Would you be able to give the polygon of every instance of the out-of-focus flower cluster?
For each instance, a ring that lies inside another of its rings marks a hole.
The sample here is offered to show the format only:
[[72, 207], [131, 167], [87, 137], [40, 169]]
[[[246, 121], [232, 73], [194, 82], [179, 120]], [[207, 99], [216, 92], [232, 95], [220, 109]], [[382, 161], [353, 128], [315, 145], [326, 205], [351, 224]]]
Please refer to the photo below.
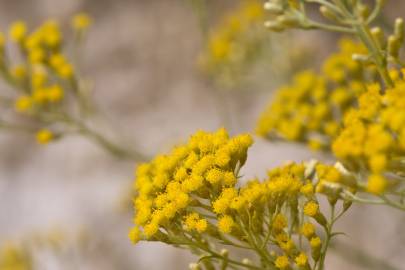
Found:
[[[65, 131], [65, 127], [70, 121], [76, 109], [84, 104], [84, 94], [77, 69], [67, 51], [68, 44], [62, 34], [59, 23], [53, 20], [48, 20], [33, 31], [29, 31], [24, 21], [14, 22], [9, 29], [9, 40], [14, 46], [7, 46], [7, 40], [4, 34], [0, 34], [0, 69], [1, 75], [13, 91], [6, 97], [2, 97], [6, 112], [3, 116], [9, 116], [12, 120], [1, 118], [0, 123], [2, 127], [23, 129], [31, 133], [37, 132], [36, 138], [38, 142], [44, 144], [56, 138]], [[70, 38], [78, 41], [84, 34], [91, 21], [86, 14], [78, 14], [73, 18], [72, 23], [75, 37]], [[28, 126], [23, 124], [19, 126], [13, 111], [23, 118], [31, 119], [34, 125]]]
[[250, 64], [254, 62], [257, 58], [268, 40], [268, 36], [262, 26], [264, 17], [264, 12], [261, 1], [255, 0], [244, 0], [237, 9], [231, 12], [223, 18], [221, 23], [209, 34], [206, 47], [199, 57], [199, 64], [202, 70], [213, 80], [221, 86], [227, 88], [235, 86], [242, 80], [245, 73], [249, 71]]
[[[137, 167], [135, 183], [136, 194], [134, 200], [135, 215], [134, 220], [135, 226], [128, 235], [135, 244], [140, 240], [159, 241], [180, 247], [188, 248], [202, 256], [209, 256], [210, 260], [200, 259], [201, 265], [227, 264], [237, 266], [247, 263], [230, 257], [227, 250], [216, 250], [214, 243], [223, 244], [250, 250], [260, 257], [261, 265], [247, 264], [254, 269], [266, 269], [271, 266], [280, 269], [313, 269], [314, 265], [323, 262], [328, 239], [332, 237], [332, 226], [337, 216], [328, 219], [321, 213], [316, 192], [318, 189], [330, 197], [331, 207], [335, 207], [337, 198], [330, 195], [325, 182], [340, 181], [344, 178], [335, 167], [319, 164], [291, 164], [268, 171], [268, 178], [263, 181], [253, 179], [244, 184], [238, 183], [239, 171], [246, 160], [248, 148], [253, 142], [249, 135], [241, 135], [231, 138], [223, 128], [214, 133], [200, 131], [191, 137], [188, 143], [174, 148], [170, 154], [157, 156], [152, 162]], [[317, 225], [324, 229], [323, 233], [317, 231]], [[341, 210], [346, 211], [350, 203]], [[317, 188], [319, 183], [323, 188]]]
[[305, 71], [297, 74], [293, 79], [293, 83], [279, 89], [267, 109], [263, 112], [258, 121], [256, 131], [258, 135], [270, 138], [279, 138], [307, 143], [312, 149], [328, 149], [333, 139], [338, 133], [343, 117], [356, 102], [358, 95], [365, 91], [364, 80], [374, 76], [374, 70], [373, 66], [365, 68], [358, 62], [352, 59], [352, 55], [363, 53], [366, 49], [360, 44], [346, 38], [339, 42], [339, 52], [332, 54], [325, 62], [320, 75], [312, 71]]
[[395, 87], [391, 89], [382, 90], [379, 84], [372, 84], [367, 87], [367, 91], [359, 97], [358, 108], [350, 110], [345, 116], [343, 129], [333, 143], [332, 148], [336, 157], [342, 160], [347, 168], [361, 173], [366, 181], [362, 182], [366, 190], [372, 193], [381, 194], [390, 190], [398, 190], [398, 186], [404, 180], [405, 158], [405, 82], [403, 78], [403, 74], [393, 69], [390, 75], [395, 83]]

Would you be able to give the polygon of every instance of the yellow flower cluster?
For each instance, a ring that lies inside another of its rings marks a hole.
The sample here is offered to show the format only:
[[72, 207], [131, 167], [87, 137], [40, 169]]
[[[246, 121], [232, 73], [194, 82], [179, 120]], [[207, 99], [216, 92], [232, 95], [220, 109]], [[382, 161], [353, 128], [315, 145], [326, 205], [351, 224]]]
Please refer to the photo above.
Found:
[[[2, 75], [6, 81], [16, 90], [16, 95], [14, 102], [14, 108], [16, 112], [33, 118], [41, 121], [45, 117], [49, 124], [49, 117], [46, 117], [47, 113], [57, 114], [63, 111], [66, 103], [64, 100], [70, 93], [76, 97], [79, 95], [78, 84], [73, 65], [68, 59], [66, 50], [64, 47], [63, 36], [58, 22], [49, 19], [33, 31], [28, 30], [25, 22], [21, 21], [14, 22], [9, 29], [9, 38], [17, 47], [23, 61], [19, 63], [11, 63], [7, 60], [6, 40], [3, 34], [0, 34], [0, 68], [3, 70]], [[77, 30], [87, 27], [90, 23], [90, 18], [84, 14], [75, 16], [72, 23]], [[37, 135], [38, 142], [43, 143], [49, 142], [54, 136], [50, 136], [50, 130], [45, 133], [40, 131]]]
[[33, 269], [30, 257], [24, 249], [18, 245], [11, 243], [5, 243], [0, 249], [0, 270], [29, 270]]
[[[179, 225], [185, 226], [187, 230], [205, 231], [208, 225], [206, 220], [201, 218], [191, 208], [204, 205], [204, 201], [220, 193], [223, 188], [234, 187], [238, 170], [246, 161], [248, 148], [253, 142], [249, 135], [242, 135], [230, 138], [223, 128], [214, 133], [199, 131], [191, 137], [187, 144], [175, 147], [169, 155], [160, 155], [149, 163], [143, 164], [138, 167], [136, 173], [135, 189], [137, 193], [134, 203], [136, 214], [134, 219], [135, 227], [130, 234], [133, 241], [137, 242], [143, 234], [145, 238], [150, 239], [158, 234], [160, 228], [169, 231]], [[138, 228], [142, 226], [142, 234]]]
[[293, 83], [278, 90], [274, 99], [260, 117], [257, 124], [256, 131], [258, 135], [270, 138], [279, 138], [307, 143], [313, 150], [328, 149], [332, 140], [338, 133], [341, 123], [343, 117], [353, 104], [356, 104], [356, 97], [365, 90], [362, 81], [363, 77], [371, 74], [368, 68], [366, 73], [362, 68], [361, 65], [352, 59], [352, 53], [361, 53], [365, 50], [362, 46], [348, 39], [342, 39], [339, 44], [339, 52], [330, 56], [324, 63], [323, 72], [319, 75], [311, 71], [305, 71], [298, 74], [293, 78]]
[[[160, 241], [177, 246], [190, 246], [205, 253], [211, 248], [210, 243], [216, 241], [233, 245], [234, 241], [250, 246], [258, 252], [271, 252], [278, 255], [270, 255], [271, 265], [279, 269], [287, 269], [292, 265], [305, 270], [320, 259], [323, 242], [317, 233], [315, 223], [326, 229], [327, 221], [320, 208], [316, 194], [318, 184], [327, 181], [343, 182], [343, 177], [330, 166], [319, 164], [315, 171], [305, 164], [297, 164], [293, 163], [270, 170], [265, 181], [254, 179], [244, 184], [237, 183], [239, 169], [246, 161], [248, 147], [253, 143], [250, 135], [241, 135], [231, 138], [223, 128], [213, 133], [199, 131], [190, 138], [187, 144], [175, 147], [168, 155], [160, 155], [149, 163], [139, 165], [136, 171], [134, 206], [135, 210], [134, 222], [135, 226], [129, 231], [129, 238], [135, 243], [142, 240]], [[297, 241], [301, 236], [308, 240], [306, 244]], [[256, 247], [257, 243], [261, 243], [262, 247]]]
[[73, 17], [72, 23], [72, 27], [78, 31], [83, 31], [87, 29], [91, 24], [92, 23], [92, 19], [85, 13], [79, 13]]
[[367, 91], [359, 97], [359, 104], [358, 109], [354, 109], [347, 113], [344, 122], [344, 128], [332, 145], [333, 152], [339, 159], [343, 160], [345, 165], [352, 170], [364, 172], [365, 168], [369, 176], [365, 188], [369, 192], [376, 194], [380, 194], [386, 191], [390, 184], [394, 184], [396, 181], [389, 181], [389, 173], [396, 173], [405, 171], [401, 162], [405, 156], [405, 82], [402, 75], [396, 71], [392, 71], [390, 75], [395, 82], [395, 86], [391, 89], [386, 89], [383, 94], [378, 84], [372, 84], [367, 87]]
[[199, 59], [199, 64], [204, 73], [205, 73], [220, 85], [226, 87], [231, 87], [241, 80], [244, 74], [248, 69], [250, 63], [258, 56], [266, 38], [265, 32], [262, 26], [264, 15], [261, 1], [255, 0], [244, 0], [238, 8], [227, 15], [220, 24], [209, 36], [207, 44]]

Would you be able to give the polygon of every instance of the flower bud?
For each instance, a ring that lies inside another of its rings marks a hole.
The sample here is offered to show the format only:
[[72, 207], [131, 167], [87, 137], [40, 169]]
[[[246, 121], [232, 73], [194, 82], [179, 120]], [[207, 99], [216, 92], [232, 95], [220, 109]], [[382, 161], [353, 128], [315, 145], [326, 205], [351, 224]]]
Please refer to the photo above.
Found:
[[386, 42], [385, 38], [384, 33], [380, 27], [375, 27], [371, 29], [371, 33], [374, 39], [381, 49], [385, 48], [386, 44]]
[[396, 59], [399, 56], [400, 44], [401, 46], [400, 42], [396, 36], [391, 35], [388, 39], [388, 51], [389, 55]]
[[404, 22], [402, 18], [397, 18], [395, 22], [394, 34], [397, 39], [402, 43], [404, 39]]
[[298, 18], [294, 16], [288, 15], [281, 15], [277, 17], [277, 21], [282, 25], [288, 27], [294, 27], [299, 26], [300, 22]]
[[370, 11], [368, 6], [363, 4], [359, 4], [361, 5], [358, 5], [358, 14], [363, 20], [367, 20], [368, 16], [370, 15]]
[[329, 8], [325, 6], [320, 6], [319, 10], [322, 15], [327, 19], [328, 19], [332, 21], [339, 21], [339, 19], [337, 15]]
[[276, 15], [281, 15], [283, 12], [284, 11], [282, 6], [279, 4], [278, 3], [266, 2], [264, 5], [264, 9], [270, 13]]
[[190, 263], [189, 265], [189, 269], [192, 270], [201, 270], [201, 266], [200, 268], [199, 264], [195, 263]]
[[284, 29], [285, 31], [285, 27], [278, 22], [272, 21], [266, 21], [264, 24], [265, 27], [272, 31], [279, 32], [283, 31]]

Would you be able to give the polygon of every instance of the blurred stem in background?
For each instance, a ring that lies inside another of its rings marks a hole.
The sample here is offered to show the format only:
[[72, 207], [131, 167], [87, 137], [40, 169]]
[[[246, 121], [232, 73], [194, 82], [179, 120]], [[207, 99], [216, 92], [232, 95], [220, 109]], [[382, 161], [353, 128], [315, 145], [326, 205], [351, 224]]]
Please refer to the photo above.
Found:
[[104, 135], [92, 129], [87, 125], [83, 122], [77, 119], [74, 119], [67, 116], [65, 120], [69, 124], [74, 128], [76, 133], [85, 137], [91, 140], [109, 153], [118, 158], [123, 159], [134, 160], [132, 161], [140, 162], [147, 161], [149, 158], [143, 154], [134, 149], [131, 149], [115, 143], [106, 138]]

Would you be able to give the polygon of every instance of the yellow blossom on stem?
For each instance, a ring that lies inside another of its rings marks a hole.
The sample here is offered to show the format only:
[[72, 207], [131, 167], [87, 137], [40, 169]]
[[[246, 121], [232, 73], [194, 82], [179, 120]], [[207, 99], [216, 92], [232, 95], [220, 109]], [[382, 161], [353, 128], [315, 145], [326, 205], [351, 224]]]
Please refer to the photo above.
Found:
[[306, 203], [304, 207], [304, 214], [308, 216], [313, 217], [317, 214], [318, 214], [319, 210], [319, 205], [318, 203], [314, 201], [309, 201], [311, 202]]
[[10, 26], [9, 33], [10, 39], [15, 42], [18, 43], [20, 42], [26, 37], [27, 29], [25, 22], [21, 21], [16, 21]]
[[311, 238], [315, 233], [315, 226], [311, 223], [307, 222], [302, 225], [301, 230], [302, 235], [303, 235], [308, 238]]
[[381, 175], [377, 174], [373, 174], [368, 177], [367, 187], [367, 191], [371, 193], [376, 194], [378, 195], [383, 193], [386, 189], [387, 185], [387, 181], [385, 177]]
[[305, 253], [301, 252], [295, 259], [295, 264], [296, 262], [297, 266], [303, 267], [307, 265], [308, 263], [308, 258]]
[[91, 25], [92, 21], [91, 17], [88, 14], [84, 13], [79, 13], [74, 16], [72, 20], [72, 24], [73, 28], [79, 31], [82, 31], [86, 29]]
[[32, 101], [30, 97], [28, 96], [20, 96], [15, 102], [14, 106], [16, 111], [22, 113], [28, 111], [32, 106]]
[[275, 264], [276, 268], [281, 269], [287, 269], [290, 265], [290, 264], [289, 260], [287, 256], [283, 255], [284, 256], [278, 256], [275, 261]]
[[222, 217], [218, 220], [218, 228], [221, 232], [226, 233], [231, 233], [232, 230], [235, 225], [235, 223], [232, 217], [228, 215], [226, 215]]
[[54, 135], [50, 130], [46, 129], [41, 129], [43, 130], [39, 130], [36, 134], [36, 139], [39, 144], [47, 144], [54, 139]]

